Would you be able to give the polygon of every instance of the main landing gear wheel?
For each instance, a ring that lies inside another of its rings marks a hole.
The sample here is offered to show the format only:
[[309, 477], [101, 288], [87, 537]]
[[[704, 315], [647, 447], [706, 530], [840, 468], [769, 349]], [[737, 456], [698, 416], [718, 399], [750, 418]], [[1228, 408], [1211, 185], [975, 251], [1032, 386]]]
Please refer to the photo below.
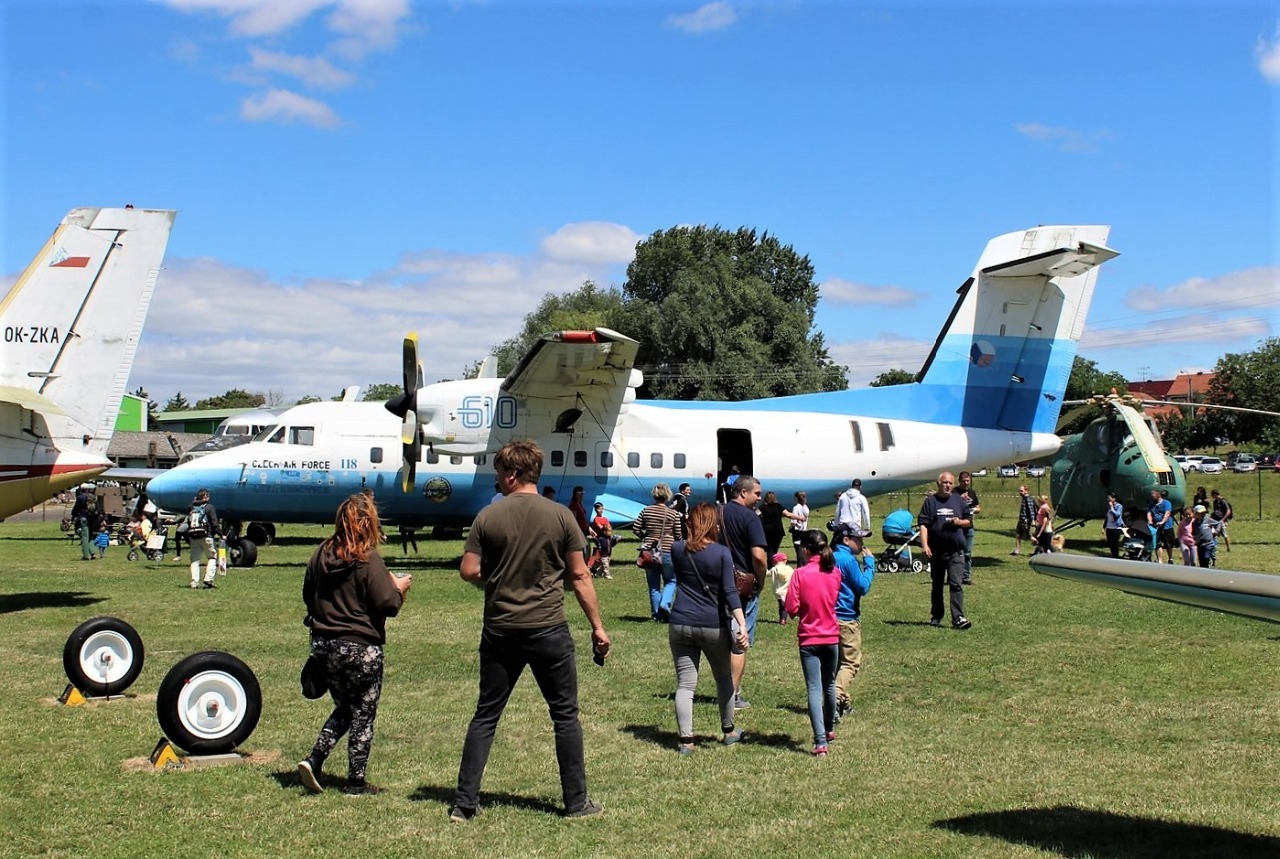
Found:
[[135, 629], [120, 619], [108, 616], [101, 616], [86, 621], [72, 631], [64, 646], [63, 657], [64, 670], [71, 684], [88, 696], [105, 696], [122, 693], [137, 679], [143, 667], [144, 651], [142, 640]]
[[258, 681], [250, 668], [238, 658], [224, 652], [207, 651], [194, 654], [182, 660], [169, 671], [160, 685], [157, 701], [157, 716], [164, 735], [175, 745], [192, 754], [219, 754], [229, 752], [245, 741], [255, 728], [261, 715], [262, 695]]
[[245, 536], [257, 546], [264, 546], [271, 545], [276, 535], [275, 525], [272, 523], [252, 522], [246, 527]]
[[228, 543], [228, 562], [231, 567], [250, 568], [256, 565], [258, 546], [255, 542], [248, 538], [241, 538]]

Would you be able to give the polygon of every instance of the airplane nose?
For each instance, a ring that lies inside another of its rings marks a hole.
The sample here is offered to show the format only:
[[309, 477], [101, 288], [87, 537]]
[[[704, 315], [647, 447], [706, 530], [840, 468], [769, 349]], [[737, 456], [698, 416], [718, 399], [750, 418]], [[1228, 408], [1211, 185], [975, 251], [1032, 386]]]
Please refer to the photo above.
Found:
[[188, 476], [184, 469], [175, 468], [150, 480], [147, 486], [148, 497], [162, 508], [169, 510], [184, 510], [198, 487], [194, 484], [198, 481], [194, 476]]

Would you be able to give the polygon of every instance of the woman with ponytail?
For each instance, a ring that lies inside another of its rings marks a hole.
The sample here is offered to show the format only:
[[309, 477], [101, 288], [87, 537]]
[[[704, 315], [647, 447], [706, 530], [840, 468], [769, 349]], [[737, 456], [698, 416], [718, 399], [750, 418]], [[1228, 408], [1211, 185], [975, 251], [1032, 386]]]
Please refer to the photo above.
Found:
[[795, 571], [786, 594], [785, 607], [788, 614], [798, 618], [797, 631], [801, 664], [807, 688], [808, 708], [814, 739], [813, 755], [818, 758], [827, 756], [829, 742], [835, 738], [833, 730], [836, 712], [836, 696], [835, 681], [839, 652], [839, 625], [834, 612], [842, 578], [824, 531], [810, 530], [804, 533], [804, 547], [809, 555], [809, 561]]

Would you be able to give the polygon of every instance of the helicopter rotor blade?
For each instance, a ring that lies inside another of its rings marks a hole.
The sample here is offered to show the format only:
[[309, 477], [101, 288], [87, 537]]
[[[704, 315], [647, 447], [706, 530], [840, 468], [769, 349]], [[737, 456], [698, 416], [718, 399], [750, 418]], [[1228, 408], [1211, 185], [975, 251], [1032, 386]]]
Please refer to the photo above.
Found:
[[1124, 421], [1135, 442], [1149, 472], [1153, 473], [1170, 472], [1171, 468], [1163, 449], [1140, 413], [1130, 405], [1116, 401], [1110, 404]]

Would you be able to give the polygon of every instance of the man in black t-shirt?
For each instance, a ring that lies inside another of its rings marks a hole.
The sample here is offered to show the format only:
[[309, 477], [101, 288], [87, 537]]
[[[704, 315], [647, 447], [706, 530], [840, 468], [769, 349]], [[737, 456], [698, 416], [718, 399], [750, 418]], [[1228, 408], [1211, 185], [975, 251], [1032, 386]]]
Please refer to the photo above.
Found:
[[954, 477], [950, 472], [942, 472], [937, 481], [937, 491], [926, 496], [918, 516], [923, 554], [929, 559], [932, 579], [930, 626], [940, 626], [945, 613], [942, 592], [944, 583], [949, 586], [952, 627], [958, 630], [969, 629], [972, 625], [964, 613], [963, 583], [964, 571], [965, 529], [972, 527], [972, 518], [967, 502], [959, 493], [953, 491]]

